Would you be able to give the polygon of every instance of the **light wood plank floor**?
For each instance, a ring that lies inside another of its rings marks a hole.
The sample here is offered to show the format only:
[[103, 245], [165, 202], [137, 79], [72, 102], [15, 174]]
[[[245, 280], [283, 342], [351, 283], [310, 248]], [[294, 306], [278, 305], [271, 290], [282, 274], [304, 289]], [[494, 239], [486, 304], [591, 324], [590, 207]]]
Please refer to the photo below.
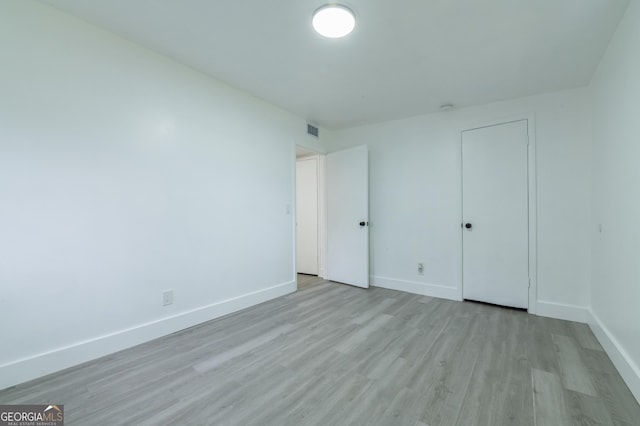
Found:
[[300, 276], [300, 289], [295, 293], [101, 359], [0, 392], [1, 403], [64, 403], [68, 425], [160, 424], [165, 425], [454, 425], [640, 425], [640, 407], [586, 325], [528, 315], [524, 312], [480, 304], [455, 302], [377, 288], [368, 290], [327, 282], [316, 277]]
[[318, 284], [323, 281], [323, 279], [318, 277], [318, 276], [313, 275], [301, 274], [297, 274], [298, 291], [300, 291], [304, 290], [308, 287], [313, 285]]

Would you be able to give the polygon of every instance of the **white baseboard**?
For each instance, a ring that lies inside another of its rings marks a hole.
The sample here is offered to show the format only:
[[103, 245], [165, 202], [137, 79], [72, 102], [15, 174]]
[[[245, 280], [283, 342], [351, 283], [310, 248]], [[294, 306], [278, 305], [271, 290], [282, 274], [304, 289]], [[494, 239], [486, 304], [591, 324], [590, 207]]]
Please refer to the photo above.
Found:
[[460, 291], [458, 288], [412, 281], [402, 280], [385, 277], [375, 276], [370, 276], [370, 284], [375, 287], [379, 287], [411, 293], [446, 299], [460, 301]]
[[536, 304], [536, 315], [552, 318], [577, 322], [583, 323], [587, 323], [588, 319], [588, 308], [580, 306], [556, 303], [538, 300]]
[[635, 363], [613, 335], [594, 312], [590, 310], [588, 312], [588, 324], [596, 337], [615, 366], [625, 382], [633, 394], [636, 400], [640, 402], [640, 367]]
[[5, 364], [0, 366], [0, 390], [77, 365], [190, 327], [296, 291], [296, 282], [292, 281], [230, 299], [218, 302], [169, 317], [146, 323], [64, 347]]

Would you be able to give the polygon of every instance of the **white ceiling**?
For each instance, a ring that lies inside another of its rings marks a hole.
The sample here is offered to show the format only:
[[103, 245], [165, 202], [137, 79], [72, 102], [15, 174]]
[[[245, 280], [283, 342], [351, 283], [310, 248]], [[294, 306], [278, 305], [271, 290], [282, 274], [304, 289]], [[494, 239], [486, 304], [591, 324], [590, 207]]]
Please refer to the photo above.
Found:
[[436, 111], [441, 104], [450, 102], [460, 107], [587, 85], [627, 5], [629, 0], [352, 0], [343, 2], [355, 12], [357, 19], [355, 32], [343, 39], [326, 39], [314, 33], [311, 26], [311, 13], [328, 0], [43, 0], [48, 3], [157, 51], [323, 126], [337, 128], [416, 115]]

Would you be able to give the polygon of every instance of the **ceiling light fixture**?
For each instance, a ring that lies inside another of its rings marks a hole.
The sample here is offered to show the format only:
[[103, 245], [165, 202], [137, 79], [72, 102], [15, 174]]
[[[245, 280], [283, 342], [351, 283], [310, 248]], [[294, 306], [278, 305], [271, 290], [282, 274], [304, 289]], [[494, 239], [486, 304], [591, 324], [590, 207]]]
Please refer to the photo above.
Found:
[[345, 6], [337, 4], [328, 4], [321, 7], [314, 12], [312, 20], [313, 29], [321, 35], [328, 38], [340, 38], [345, 36], [352, 32], [355, 26], [355, 15], [350, 9]]

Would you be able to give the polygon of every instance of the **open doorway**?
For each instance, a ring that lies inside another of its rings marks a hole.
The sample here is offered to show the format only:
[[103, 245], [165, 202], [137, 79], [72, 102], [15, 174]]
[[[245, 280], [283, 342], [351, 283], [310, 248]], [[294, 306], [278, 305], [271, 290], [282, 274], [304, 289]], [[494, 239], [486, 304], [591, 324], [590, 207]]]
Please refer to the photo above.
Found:
[[361, 145], [323, 155], [302, 146], [296, 146], [296, 185], [295, 261], [296, 272], [306, 273], [297, 276], [298, 289], [305, 278], [323, 279], [364, 288], [369, 288], [368, 150], [366, 145]]
[[299, 284], [308, 283], [325, 277], [326, 241], [326, 193], [324, 180], [325, 156], [301, 146], [296, 146], [296, 269]]

